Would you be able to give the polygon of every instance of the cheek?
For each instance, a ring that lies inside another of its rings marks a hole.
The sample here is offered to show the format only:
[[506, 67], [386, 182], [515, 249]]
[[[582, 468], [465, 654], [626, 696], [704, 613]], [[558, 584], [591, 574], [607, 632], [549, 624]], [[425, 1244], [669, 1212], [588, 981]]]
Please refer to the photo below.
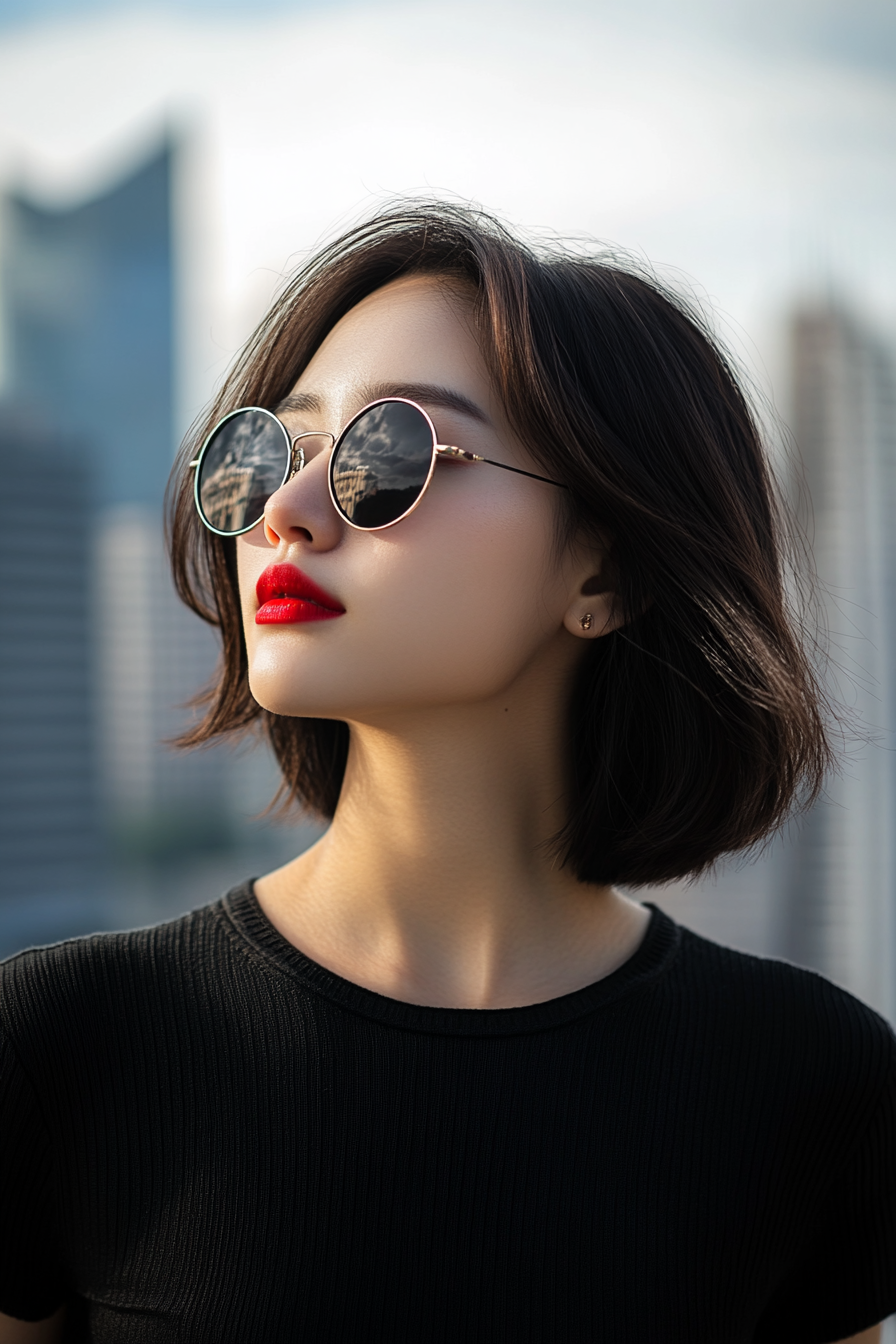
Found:
[[405, 522], [405, 534], [383, 535], [370, 558], [368, 600], [352, 612], [365, 663], [368, 689], [378, 701], [391, 696], [409, 703], [435, 703], [495, 694], [508, 685], [547, 638], [554, 635], [562, 616], [549, 581], [553, 526], [536, 511], [505, 506], [490, 508], [485, 500], [462, 514], [452, 509], [450, 519], [434, 508], [427, 515], [423, 508]]
[[417, 672], [426, 674], [434, 689], [497, 690], [511, 678], [521, 662], [526, 660], [548, 630], [548, 605], [544, 600], [544, 570], [542, 548], [517, 528], [495, 529], [484, 532], [468, 527], [455, 534], [441, 555], [430, 552], [403, 567], [395, 582], [396, 601], [390, 625], [408, 655], [412, 653]]
[[264, 707], [283, 714], [349, 717], [379, 708], [434, 705], [490, 696], [509, 686], [546, 640], [555, 636], [563, 615], [559, 584], [552, 575], [553, 517], [523, 490], [523, 499], [473, 500], [462, 510], [429, 500], [395, 529], [376, 534], [347, 533], [338, 551], [318, 558], [313, 571], [346, 601], [347, 615], [336, 622], [300, 627], [256, 627], [254, 621], [253, 580], [250, 561], [241, 580], [252, 692]]
[[240, 605], [247, 644], [251, 645], [256, 629], [254, 622], [254, 616], [257, 605], [255, 590], [256, 584], [265, 567], [272, 559], [272, 550], [267, 546], [260, 528], [247, 536], [254, 538], [254, 544], [243, 535], [236, 538], [237, 571]]

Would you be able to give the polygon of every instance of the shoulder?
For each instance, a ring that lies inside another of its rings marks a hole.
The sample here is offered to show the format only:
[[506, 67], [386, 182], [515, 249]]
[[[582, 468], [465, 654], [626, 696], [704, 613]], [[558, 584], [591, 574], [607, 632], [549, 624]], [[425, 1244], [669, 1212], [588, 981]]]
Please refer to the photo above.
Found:
[[29, 949], [0, 964], [0, 1029], [25, 1054], [51, 1041], [62, 1050], [68, 1041], [97, 1030], [105, 1036], [141, 1015], [155, 1016], [168, 1003], [195, 996], [195, 986], [220, 959], [215, 944], [221, 941], [220, 901], [170, 922], [129, 932], [91, 935], [48, 946]]
[[665, 992], [688, 1018], [691, 1037], [726, 1055], [729, 1065], [785, 1089], [832, 1098], [838, 1093], [871, 1105], [896, 1077], [896, 1036], [884, 1018], [849, 992], [815, 972], [778, 959], [760, 957], [730, 949], [680, 927], [678, 951], [666, 981]]
[[707, 939], [679, 925], [680, 941], [676, 965], [677, 981], [682, 989], [689, 988], [728, 1017], [748, 1012], [751, 1018], [775, 1022], [780, 1031], [820, 1031], [825, 1037], [868, 1038], [893, 1041], [893, 1032], [883, 1017], [848, 991], [816, 972], [781, 959], [745, 953]]

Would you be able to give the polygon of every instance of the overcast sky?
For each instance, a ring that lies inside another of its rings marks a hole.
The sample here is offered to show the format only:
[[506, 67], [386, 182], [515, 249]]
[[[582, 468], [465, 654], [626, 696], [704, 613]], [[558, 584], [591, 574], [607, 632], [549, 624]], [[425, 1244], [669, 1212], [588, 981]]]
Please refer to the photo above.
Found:
[[594, 236], [634, 250], [707, 297], [732, 338], [755, 364], [776, 364], [775, 323], [795, 293], [832, 285], [883, 328], [896, 332], [896, 5], [803, 0], [722, 4], [689, 0], [677, 7], [640, 0], [616, 7], [570, 0], [460, 3], [205, 4], [161, 8], [41, 2], [0, 1], [0, 176], [46, 200], [71, 201], [107, 182], [170, 124], [186, 129], [182, 207], [187, 222], [184, 415], [204, 397], [286, 269], [317, 241], [395, 192], [449, 194], [478, 201], [525, 230]]
[[[677, 0], [626, 0], [624, 7], [632, 19], [667, 29], [699, 29], [764, 50], [820, 55], [891, 70], [896, 69], [896, 9], [891, 0]], [[0, 0], [0, 24], [9, 27], [31, 25], [41, 20], [101, 13], [149, 10], [222, 16], [304, 13], [348, 7], [350, 0], [171, 0], [152, 3], [142, 0]], [[611, 16], [623, 7], [617, 0], [583, 0], [580, 6], [594, 15]], [[375, 6], [379, 0], [365, 0]]]

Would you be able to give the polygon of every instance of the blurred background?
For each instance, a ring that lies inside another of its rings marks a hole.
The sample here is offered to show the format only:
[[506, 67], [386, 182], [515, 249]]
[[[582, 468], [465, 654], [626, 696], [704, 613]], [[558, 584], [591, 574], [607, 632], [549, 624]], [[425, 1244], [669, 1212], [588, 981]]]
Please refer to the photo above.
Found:
[[259, 819], [277, 781], [265, 750], [247, 745], [179, 755], [163, 745], [191, 713], [181, 707], [215, 670], [215, 636], [176, 602], [167, 574], [161, 528], [161, 497], [174, 450], [285, 276], [314, 248], [397, 192], [477, 201], [531, 236], [591, 237], [633, 252], [703, 307], [751, 380], [785, 477], [801, 474], [815, 506], [811, 528], [839, 691], [859, 725], [824, 801], [761, 856], [723, 868], [710, 880], [653, 893], [680, 920], [724, 942], [814, 966], [896, 1018], [896, 527], [896, 7], [887, 0], [590, 0], [478, 0], [142, 4], [0, 0], [0, 953], [97, 929], [129, 928], [178, 914], [296, 853], [318, 833], [310, 824]]

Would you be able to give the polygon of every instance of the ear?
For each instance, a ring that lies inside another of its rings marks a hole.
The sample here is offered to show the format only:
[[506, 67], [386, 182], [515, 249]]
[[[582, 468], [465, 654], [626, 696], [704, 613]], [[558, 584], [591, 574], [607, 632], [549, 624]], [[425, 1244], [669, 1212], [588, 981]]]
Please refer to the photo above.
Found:
[[583, 559], [577, 576], [573, 595], [564, 617], [564, 627], [578, 638], [593, 639], [612, 632], [625, 624], [618, 589], [618, 567], [613, 557], [612, 544], [608, 541], [604, 552], [596, 556], [592, 553]]

